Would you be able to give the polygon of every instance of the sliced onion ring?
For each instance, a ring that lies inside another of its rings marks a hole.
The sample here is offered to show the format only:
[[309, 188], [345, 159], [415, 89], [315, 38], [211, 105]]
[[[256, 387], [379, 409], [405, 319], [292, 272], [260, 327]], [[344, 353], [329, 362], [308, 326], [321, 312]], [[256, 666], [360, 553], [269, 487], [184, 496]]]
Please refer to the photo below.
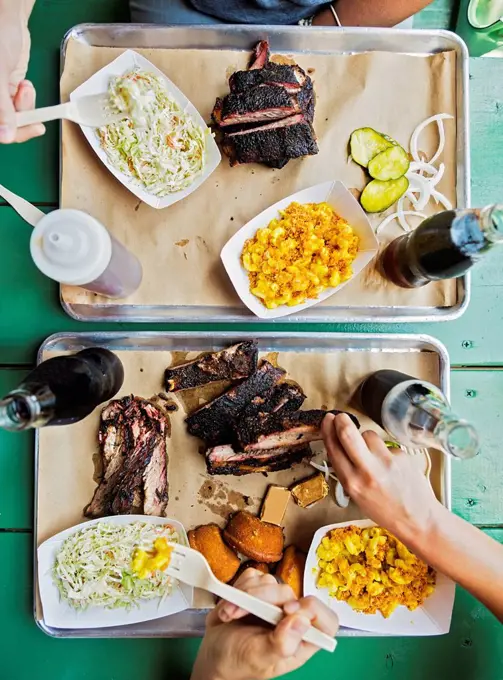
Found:
[[[393, 221], [398, 218], [398, 212], [395, 212], [384, 219], [378, 226], [376, 230], [376, 234], [383, 230], [387, 225]], [[416, 216], [424, 219], [427, 217], [424, 213], [416, 211], [411, 211], [403, 210], [402, 213], [403, 215]]]
[[343, 487], [340, 481], [337, 481], [335, 488], [335, 500], [338, 506], [344, 508], [348, 507], [350, 501], [350, 497], [346, 495]]
[[447, 210], [452, 210], [453, 208], [452, 204], [447, 197], [443, 194], [433, 189], [431, 194], [434, 199], [437, 203], [438, 204], [439, 203], [444, 206]]
[[442, 152], [445, 144], [445, 133], [442, 120], [453, 119], [452, 115], [445, 113], [441, 113], [430, 117], [418, 125], [412, 134], [410, 142], [410, 152], [415, 162], [420, 163], [422, 160], [419, 155], [418, 148], [418, 140], [421, 133], [430, 123], [437, 122], [439, 133], [439, 145], [436, 152], [428, 162], [432, 165]]

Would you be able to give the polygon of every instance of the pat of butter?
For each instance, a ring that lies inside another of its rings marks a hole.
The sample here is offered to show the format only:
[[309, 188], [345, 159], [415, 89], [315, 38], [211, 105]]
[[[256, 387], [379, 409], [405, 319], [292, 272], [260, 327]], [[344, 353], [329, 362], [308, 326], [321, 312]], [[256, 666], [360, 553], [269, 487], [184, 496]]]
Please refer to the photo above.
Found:
[[282, 526], [283, 521], [287, 507], [291, 494], [289, 489], [281, 486], [270, 485], [268, 489], [264, 500], [262, 506], [260, 517], [262, 521], [277, 525]]

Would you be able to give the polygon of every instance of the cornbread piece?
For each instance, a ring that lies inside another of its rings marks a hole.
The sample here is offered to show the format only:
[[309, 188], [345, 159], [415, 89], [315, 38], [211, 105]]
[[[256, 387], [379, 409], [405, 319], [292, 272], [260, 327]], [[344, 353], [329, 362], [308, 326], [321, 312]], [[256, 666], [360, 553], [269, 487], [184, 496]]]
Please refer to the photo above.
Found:
[[303, 582], [306, 559], [307, 555], [293, 545], [289, 545], [285, 550], [282, 560], [278, 565], [275, 573], [278, 578], [291, 587], [295, 595], [298, 599], [302, 597], [303, 593]]
[[270, 573], [270, 566], [265, 563], [257, 562], [250, 560], [244, 562], [240, 565], [239, 569], [231, 583], [233, 586], [241, 575], [245, 571], [250, 568], [254, 569], [266, 574]]
[[[268, 414], [255, 417], [240, 419], [235, 426], [237, 439], [243, 451], [264, 450], [284, 446], [295, 446], [321, 440], [321, 424], [326, 414], [330, 413], [336, 415], [343, 412], [336, 410], [326, 411], [318, 409], [309, 410], [283, 414]], [[355, 416], [348, 414], [355, 424], [359, 427], [359, 422]]]
[[164, 380], [166, 390], [171, 392], [197, 387], [213, 382], [224, 380], [236, 381], [249, 377], [257, 368], [258, 349], [256, 341], [246, 341], [232, 346], [218, 352], [206, 354], [192, 361], [173, 367], [168, 367], [165, 371]]
[[237, 572], [240, 566], [240, 560], [233, 550], [223, 542], [221, 529], [215, 524], [207, 524], [199, 527], [188, 532], [188, 536], [190, 547], [203, 554], [216, 578], [225, 583], [231, 581]]
[[257, 517], [246, 511], [240, 511], [233, 515], [224, 530], [224, 538], [231, 547], [248, 558], [259, 562], [270, 563], [278, 562], [282, 556], [284, 543], [283, 528], [262, 521]]
[[201, 438], [210, 446], [228, 443], [233, 440], [233, 432], [232, 427], [235, 420], [254, 398], [267, 392], [284, 377], [286, 371], [275, 367], [267, 361], [263, 361], [259, 368], [245, 380], [202, 407], [187, 417], [186, 421], [189, 434]]
[[269, 485], [265, 498], [262, 505], [260, 516], [261, 520], [275, 525], [282, 526], [287, 507], [290, 500], [291, 494], [290, 490], [284, 487], [273, 485]]
[[310, 507], [327, 496], [329, 488], [323, 474], [319, 472], [295, 484], [290, 488], [291, 494], [298, 505], [304, 508]]
[[286, 447], [279, 447], [263, 451], [241, 452], [235, 452], [231, 445], [221, 445], [210, 448], [206, 453], [207, 472], [212, 475], [221, 474], [241, 475], [260, 472], [270, 472], [289, 469], [294, 465], [312, 457], [312, 452], [309, 445], [300, 444], [300, 446]]

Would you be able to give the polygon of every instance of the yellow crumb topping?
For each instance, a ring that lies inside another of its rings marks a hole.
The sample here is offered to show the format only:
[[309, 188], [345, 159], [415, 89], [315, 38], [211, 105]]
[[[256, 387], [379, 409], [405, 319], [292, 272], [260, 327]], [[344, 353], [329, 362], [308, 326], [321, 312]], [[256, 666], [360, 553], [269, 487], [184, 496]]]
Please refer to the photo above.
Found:
[[330, 531], [322, 540], [317, 550], [318, 570], [317, 587], [328, 589], [331, 596], [347, 602], [354, 609], [367, 614], [374, 614], [379, 611], [386, 619], [400, 605], [404, 605], [411, 611], [422, 605], [425, 599], [433, 592], [435, 584], [435, 572], [406, 548], [403, 544], [386, 530], [380, 527], [362, 528], [351, 525]]
[[253, 238], [245, 242], [241, 258], [242, 264], [248, 273], [251, 292], [260, 299], [269, 310], [282, 305], [294, 306], [316, 297], [325, 289], [338, 286], [352, 276], [352, 264], [358, 252], [359, 239], [349, 224], [337, 215], [329, 203], [309, 204], [293, 203], [280, 213], [280, 218], [272, 220], [267, 227], [258, 230]]

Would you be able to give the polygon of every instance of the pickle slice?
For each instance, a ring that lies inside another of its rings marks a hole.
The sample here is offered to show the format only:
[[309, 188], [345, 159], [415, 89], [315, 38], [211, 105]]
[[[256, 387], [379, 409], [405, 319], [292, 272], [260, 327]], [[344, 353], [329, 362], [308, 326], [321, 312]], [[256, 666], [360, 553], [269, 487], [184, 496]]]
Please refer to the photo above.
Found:
[[409, 186], [409, 181], [403, 176], [398, 179], [387, 181], [383, 181], [375, 179], [370, 182], [363, 191], [360, 198], [360, 202], [365, 211], [369, 213], [375, 213], [385, 211], [397, 201], [407, 190]]
[[350, 139], [350, 149], [351, 155], [354, 161], [364, 167], [368, 167], [369, 161], [377, 155], [392, 145], [385, 137], [373, 129], [367, 127], [357, 129], [352, 132]]
[[368, 170], [370, 175], [375, 179], [385, 181], [398, 179], [407, 173], [410, 165], [410, 160], [405, 150], [399, 144], [386, 149], [372, 158], [368, 164]]

